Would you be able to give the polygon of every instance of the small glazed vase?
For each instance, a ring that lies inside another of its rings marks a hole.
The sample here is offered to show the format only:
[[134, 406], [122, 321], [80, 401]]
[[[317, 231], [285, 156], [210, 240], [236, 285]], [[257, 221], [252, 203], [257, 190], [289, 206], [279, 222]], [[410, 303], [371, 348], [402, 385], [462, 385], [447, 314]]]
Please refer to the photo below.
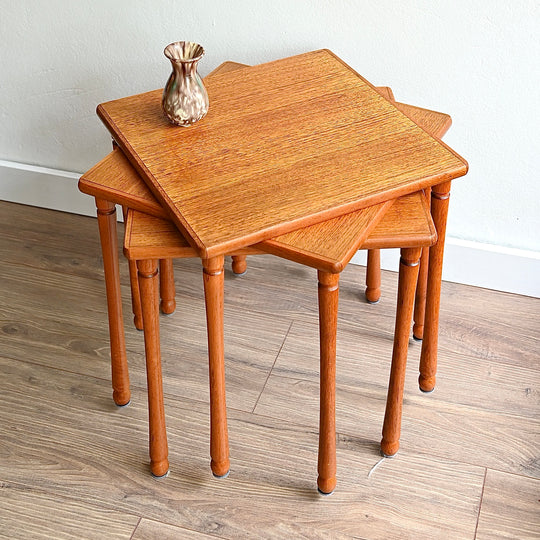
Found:
[[187, 127], [202, 119], [208, 113], [209, 103], [207, 92], [197, 71], [198, 63], [204, 53], [203, 47], [196, 43], [184, 41], [169, 44], [164, 50], [164, 54], [171, 62], [173, 70], [165, 86], [162, 97], [162, 109], [169, 121], [175, 125]]

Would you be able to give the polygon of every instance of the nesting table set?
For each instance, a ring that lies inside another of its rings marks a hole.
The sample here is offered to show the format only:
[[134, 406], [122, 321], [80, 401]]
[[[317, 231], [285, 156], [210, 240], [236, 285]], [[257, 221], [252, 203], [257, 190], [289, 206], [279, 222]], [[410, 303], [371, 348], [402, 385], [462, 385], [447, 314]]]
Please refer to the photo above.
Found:
[[[233, 255], [238, 270], [243, 271], [247, 254], [271, 253], [318, 269], [321, 354], [321, 399], [318, 491], [331, 494], [336, 484], [335, 445], [335, 357], [339, 274], [359, 248], [402, 247], [394, 349], [382, 445], [383, 454], [392, 455], [398, 450], [404, 374], [420, 254], [430, 245], [420, 377], [420, 389], [431, 392], [435, 383], [441, 269], [451, 180], [467, 173], [467, 162], [438, 139], [449, 126], [448, 116], [433, 112], [436, 126], [422, 125], [422, 115], [392, 102], [390, 92], [375, 88], [329, 50], [321, 50], [251, 67], [228, 63], [204, 80], [211, 104], [207, 117], [187, 129], [169, 125], [160, 108], [161, 90], [100, 104], [97, 111], [118, 147], [80, 179], [79, 188], [96, 199], [105, 271], [111, 342], [113, 397], [118, 406], [128, 404], [130, 397], [119, 280], [115, 204], [123, 205], [126, 219], [125, 252], [130, 264], [134, 310], [138, 326], [144, 328], [149, 402], [151, 471], [158, 477], [169, 472], [159, 346], [158, 296], [161, 292], [162, 312], [174, 311], [173, 258], [198, 257], [202, 260], [208, 331], [212, 473], [220, 477], [229, 473], [223, 334], [224, 255]], [[425, 194], [431, 191], [431, 214]]]

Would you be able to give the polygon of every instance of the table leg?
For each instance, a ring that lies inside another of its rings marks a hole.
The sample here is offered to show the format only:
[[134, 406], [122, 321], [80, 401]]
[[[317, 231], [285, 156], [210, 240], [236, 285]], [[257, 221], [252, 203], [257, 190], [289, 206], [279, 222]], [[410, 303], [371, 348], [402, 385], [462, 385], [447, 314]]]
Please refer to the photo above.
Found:
[[238, 255], [236, 256], [232, 256], [232, 268], [233, 272], [237, 275], [242, 275], [246, 273], [247, 269], [247, 257], [245, 256]]
[[318, 475], [317, 481], [319, 492], [325, 495], [331, 494], [336, 486], [336, 438], [335, 415], [335, 386], [336, 364], [336, 340], [339, 292], [339, 274], [332, 274], [318, 270], [318, 279], [319, 318], [320, 338], [320, 409], [319, 432]]
[[426, 301], [427, 283], [429, 259], [429, 247], [422, 248], [422, 253], [420, 261], [420, 266], [418, 279], [415, 298], [414, 311], [413, 338], [418, 341], [423, 340]]
[[176, 308], [175, 289], [174, 278], [173, 259], [161, 259], [159, 262], [160, 290], [161, 301], [160, 306], [161, 312], [168, 315], [174, 313]]
[[218, 256], [203, 260], [203, 275], [206, 309], [208, 343], [209, 365], [210, 400], [210, 443], [211, 467], [213, 474], [217, 477], [224, 477], [228, 475], [230, 467], [227, 425], [225, 381], [224, 348], [223, 314], [224, 306], [224, 256]]
[[374, 304], [379, 302], [381, 294], [380, 285], [381, 287], [380, 253], [380, 249], [373, 249], [368, 250], [366, 271], [366, 285], [365, 296], [368, 303]]
[[136, 329], [141, 331], [144, 329], [143, 324], [142, 310], [141, 303], [139, 287], [138, 275], [137, 270], [137, 265], [135, 261], [129, 259], [128, 263], [130, 280], [130, 284], [132, 305], [132, 309], [134, 317], [134, 325]]
[[401, 252], [396, 317], [393, 352], [385, 415], [383, 427], [383, 436], [381, 444], [381, 449], [384, 456], [388, 457], [392, 456], [398, 451], [401, 426], [403, 396], [410, 329], [413, 314], [414, 298], [418, 275], [421, 252], [421, 248], [403, 248]]
[[436, 380], [438, 337], [440, 300], [444, 248], [451, 182], [449, 181], [433, 187], [431, 195], [431, 212], [438, 236], [437, 243], [430, 248], [428, 277], [426, 299], [425, 325], [420, 362], [420, 369], [419, 384], [421, 391], [430, 392], [434, 389]]
[[[137, 330], [142, 331], [143, 329], [143, 323], [141, 303], [140, 296], [136, 261], [132, 260], [128, 260], [128, 263], [130, 282], [131, 302], [133, 315], [134, 315], [134, 325]], [[124, 223], [126, 222], [128, 208], [123, 205], [122, 208]], [[113, 148], [115, 145], [113, 142]]]
[[[415, 303], [413, 319], [413, 338], [417, 341], [421, 341], [423, 338], [425, 315], [427, 284], [429, 264], [429, 247], [424, 247], [422, 251], [421, 259], [415, 299]], [[431, 199], [431, 187], [424, 188], [424, 194], [430, 207]]]
[[103, 259], [107, 301], [110, 339], [113, 398], [115, 403], [120, 406], [128, 405], [130, 399], [129, 376], [126, 353], [121, 294], [118, 260], [118, 247], [116, 217], [116, 206], [108, 201], [96, 198], [97, 216]]
[[167, 437], [166, 432], [161, 365], [158, 304], [159, 298], [158, 275], [158, 266], [156, 260], [141, 260], [137, 262], [142, 310], [143, 317], [147, 380], [149, 420], [149, 442], [151, 471], [154, 476], [159, 477], [167, 475], [169, 470]]

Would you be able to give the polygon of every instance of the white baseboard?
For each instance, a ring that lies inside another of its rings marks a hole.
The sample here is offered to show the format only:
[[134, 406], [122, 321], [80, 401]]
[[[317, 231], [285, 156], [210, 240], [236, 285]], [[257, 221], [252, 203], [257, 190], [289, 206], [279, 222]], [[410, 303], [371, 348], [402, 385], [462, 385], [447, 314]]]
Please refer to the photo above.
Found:
[[[444, 280], [540, 298], [540, 253], [463, 240], [447, 237], [443, 273]], [[0, 200], [23, 204], [89, 216], [96, 216], [94, 199], [77, 191], [77, 181], [81, 174], [0, 160]], [[383, 250], [381, 256], [381, 266], [385, 269], [397, 271], [399, 258], [398, 250]], [[351, 263], [365, 265], [366, 252], [357, 252]]]
[[8, 161], [0, 160], [0, 200], [12, 202], [83, 215], [96, 216], [96, 209], [93, 197], [84, 194], [79, 191], [77, 185], [80, 174]]
[[[445, 249], [442, 280], [535, 297], [540, 297], [540, 253], [475, 242], [468, 241], [447, 237]], [[399, 250], [381, 250], [381, 268], [388, 270], [397, 271], [399, 263]], [[353, 257], [351, 264], [366, 265], [367, 255], [366, 251], [360, 251]]]

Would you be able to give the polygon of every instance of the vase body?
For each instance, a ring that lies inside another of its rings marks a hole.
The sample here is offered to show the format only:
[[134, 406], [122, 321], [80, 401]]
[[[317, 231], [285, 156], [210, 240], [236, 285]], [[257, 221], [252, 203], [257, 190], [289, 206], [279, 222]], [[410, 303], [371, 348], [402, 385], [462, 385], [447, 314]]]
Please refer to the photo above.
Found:
[[197, 71], [198, 63], [204, 53], [204, 49], [196, 43], [183, 41], [169, 44], [165, 49], [164, 54], [171, 62], [173, 70], [164, 88], [162, 99], [162, 109], [169, 121], [175, 125], [187, 127], [202, 119], [208, 112], [209, 102], [207, 92]]

